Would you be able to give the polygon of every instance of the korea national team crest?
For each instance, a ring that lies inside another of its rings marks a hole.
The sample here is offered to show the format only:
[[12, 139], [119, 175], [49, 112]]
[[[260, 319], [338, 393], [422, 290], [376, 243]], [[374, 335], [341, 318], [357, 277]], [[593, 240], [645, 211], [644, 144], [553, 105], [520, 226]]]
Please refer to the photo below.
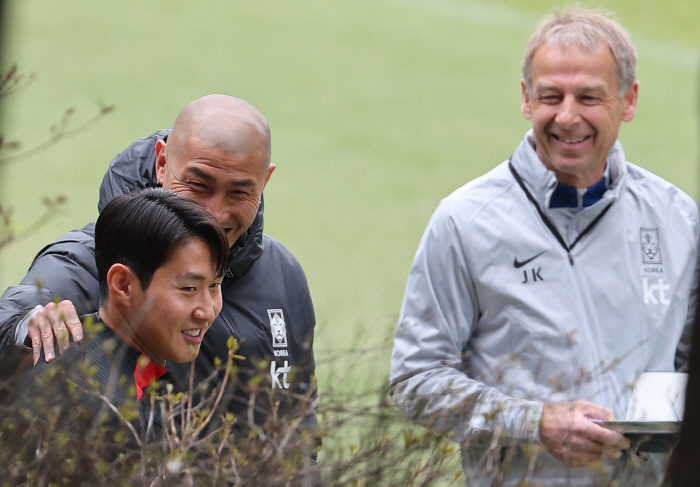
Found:
[[654, 228], [640, 228], [640, 238], [642, 254], [643, 264], [662, 264], [662, 260], [658, 229]]
[[[282, 309], [268, 309], [272, 339], [273, 352], [275, 357], [289, 357], [286, 325]], [[272, 387], [288, 389], [291, 385], [288, 381], [288, 374], [292, 372], [288, 361], [284, 359], [284, 363], [281, 367], [274, 359], [270, 365], [271, 367]]]
[[288, 346], [287, 341], [287, 335], [283, 312], [281, 309], [268, 309], [267, 311], [269, 316], [272, 335], [272, 345], [276, 348]]

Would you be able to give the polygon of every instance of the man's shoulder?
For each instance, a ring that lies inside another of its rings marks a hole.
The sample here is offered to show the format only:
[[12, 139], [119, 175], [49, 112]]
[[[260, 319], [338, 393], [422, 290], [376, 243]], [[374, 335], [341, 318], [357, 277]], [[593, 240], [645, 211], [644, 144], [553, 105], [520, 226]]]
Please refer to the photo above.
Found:
[[677, 208], [683, 211], [696, 222], [698, 221], [698, 207], [694, 200], [689, 195], [672, 183], [646, 169], [629, 162], [627, 162], [627, 173], [628, 181], [626, 186], [628, 191], [634, 192], [639, 197], [644, 198], [656, 206]]
[[94, 241], [95, 227], [95, 223], [91, 222], [81, 228], [72, 230], [66, 233], [55, 240], [52, 244], [67, 243], [74, 242], [83, 243], [87, 242]]
[[[27, 309], [39, 304], [43, 305], [57, 298], [71, 300], [83, 313], [94, 308], [99, 298], [99, 292], [97, 270], [95, 259], [94, 224], [89, 224], [81, 229], [69, 232], [45, 247], [36, 255], [27, 273], [18, 286], [11, 287], [17, 292], [7, 295]], [[42, 283], [39, 288], [36, 283]], [[42, 289], [38, 295], [37, 289]]]
[[445, 198], [445, 200], [476, 202], [484, 200], [500, 194], [511, 187], [515, 181], [508, 167], [508, 161], [504, 161], [484, 174], [466, 183], [458, 188]]
[[88, 246], [94, 247], [95, 227], [95, 223], [92, 222], [79, 229], [72, 230], [63, 235], [53, 242], [53, 244], [70, 243], [79, 243]]
[[273, 261], [285, 270], [292, 272], [303, 272], [301, 265], [297, 259], [289, 249], [283, 244], [274, 238], [266, 234], [263, 234], [263, 245], [264, 249], [263, 254], [263, 259]]
[[85, 258], [90, 262], [94, 261], [95, 242], [94, 238], [95, 226], [95, 222], [88, 224], [82, 228], [70, 231], [60, 237], [40, 250], [32, 263], [32, 267], [44, 256], [50, 254], [59, 254], [66, 255], [73, 259], [77, 258], [78, 260]]
[[162, 129], [146, 137], [138, 139], [112, 159], [100, 187], [100, 197], [97, 208], [101, 212], [108, 203], [117, 196], [136, 190], [156, 185], [155, 166], [155, 145], [158, 140], [166, 139], [171, 129]]
[[486, 173], [468, 182], [451, 193], [441, 201], [438, 211], [452, 215], [457, 214], [470, 218], [477, 217], [483, 209], [493, 206], [496, 201], [500, 200], [509, 205], [511, 204], [510, 196], [511, 192], [517, 185], [508, 167], [508, 161], [504, 161]]

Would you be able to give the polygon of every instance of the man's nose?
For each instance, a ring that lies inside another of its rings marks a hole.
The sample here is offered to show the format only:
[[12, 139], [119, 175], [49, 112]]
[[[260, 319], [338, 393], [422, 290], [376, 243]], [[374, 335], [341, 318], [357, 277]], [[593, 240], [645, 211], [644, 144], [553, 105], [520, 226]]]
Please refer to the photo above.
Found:
[[573, 96], [565, 96], [559, 107], [556, 118], [556, 122], [563, 127], [570, 127], [576, 124], [579, 120], [580, 114], [578, 104]]
[[218, 195], [213, 195], [212, 197], [208, 198], [204, 206], [207, 211], [214, 216], [217, 221], [222, 224], [226, 223], [228, 220], [230, 215], [224, 200], [225, 199]]
[[214, 299], [208, 291], [207, 291], [202, 293], [202, 296], [193, 314], [195, 319], [211, 323], [214, 319], [216, 317], [216, 313]]

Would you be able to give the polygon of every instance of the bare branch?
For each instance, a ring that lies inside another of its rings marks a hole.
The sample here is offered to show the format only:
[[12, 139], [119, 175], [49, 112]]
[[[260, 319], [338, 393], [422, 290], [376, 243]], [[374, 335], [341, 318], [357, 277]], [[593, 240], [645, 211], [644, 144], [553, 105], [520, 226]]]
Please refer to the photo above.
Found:
[[82, 132], [101, 118], [115, 109], [115, 105], [105, 105], [102, 101], [99, 102], [100, 109], [97, 114], [87, 121], [80, 125], [72, 129], [68, 129], [69, 122], [74, 113], [74, 109], [70, 108], [66, 109], [59, 123], [51, 126], [51, 137], [46, 141], [32, 148], [20, 153], [0, 159], [0, 165], [12, 162], [30, 157], [44, 151], [58, 143], [62, 139], [76, 135]]

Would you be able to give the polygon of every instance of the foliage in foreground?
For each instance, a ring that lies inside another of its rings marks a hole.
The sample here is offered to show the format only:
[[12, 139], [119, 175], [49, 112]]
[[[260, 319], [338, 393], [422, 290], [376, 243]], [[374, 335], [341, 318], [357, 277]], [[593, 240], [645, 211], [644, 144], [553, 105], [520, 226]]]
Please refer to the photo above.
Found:
[[[362, 397], [354, 393], [328, 392], [317, 397], [312, 393], [295, 397], [296, 408], [283, 416], [271, 390], [265, 387], [262, 371], [270, 368], [268, 363], [260, 364], [261, 374], [248, 382], [248, 410], [235, 417], [223, 407], [228, 393], [243, 386], [236, 383], [236, 342], [231, 339], [228, 363], [222, 365], [223, 372], [209, 389], [191, 382], [188, 394], [174, 392], [172, 386], [151, 387], [145, 409], [134, 399], [133, 386], [128, 401], [116, 408], [89, 377], [94, 370], [80, 362], [75, 369], [67, 363], [17, 372], [11, 356], [0, 361], [0, 477], [0, 486], [103, 486], [314, 486], [345, 487], [463, 485], [484, 474], [500, 486], [516, 455], [527, 455], [527, 473], [519, 485], [532, 486], [529, 477], [536, 471], [541, 445], [515, 445], [495, 435], [487, 452], [478, 464], [480, 470], [462, 475], [458, 447], [447, 435], [438, 435], [410, 423], [393, 405], [385, 388]], [[656, 466], [630, 453], [623, 469], [612, 473], [603, 463], [590, 469], [589, 485], [648, 486]], [[253, 417], [263, 404], [270, 404], [264, 424], [254, 424]], [[319, 423], [310, 427], [307, 420], [314, 413]]]
[[[0, 387], [0, 485], [188, 486], [199, 485], [315, 486], [394, 486], [451, 485], [458, 481], [460, 473], [457, 445], [446, 439], [410, 425], [391, 403], [386, 390], [364, 398], [329, 394], [318, 398], [311, 394], [296, 398], [297, 406], [291, 414], [280, 418], [273, 404], [263, 425], [252, 424], [254, 402], [251, 398], [249, 414], [236, 417], [219, 408], [236, 375], [233, 343], [224, 378], [204, 396], [199, 395], [195, 383], [188, 394], [175, 393], [170, 386], [151, 391], [145, 410], [132, 398], [116, 408], [89, 378], [92, 371], [83, 362], [73, 368], [66, 363], [17, 373], [6, 373]], [[313, 411], [319, 424], [309, 428], [304, 420]], [[250, 398], [270, 394], [264, 387], [256, 386]], [[326, 442], [319, 462], [314, 461], [322, 440]], [[76, 371], [89, 379], [76, 381]]]

